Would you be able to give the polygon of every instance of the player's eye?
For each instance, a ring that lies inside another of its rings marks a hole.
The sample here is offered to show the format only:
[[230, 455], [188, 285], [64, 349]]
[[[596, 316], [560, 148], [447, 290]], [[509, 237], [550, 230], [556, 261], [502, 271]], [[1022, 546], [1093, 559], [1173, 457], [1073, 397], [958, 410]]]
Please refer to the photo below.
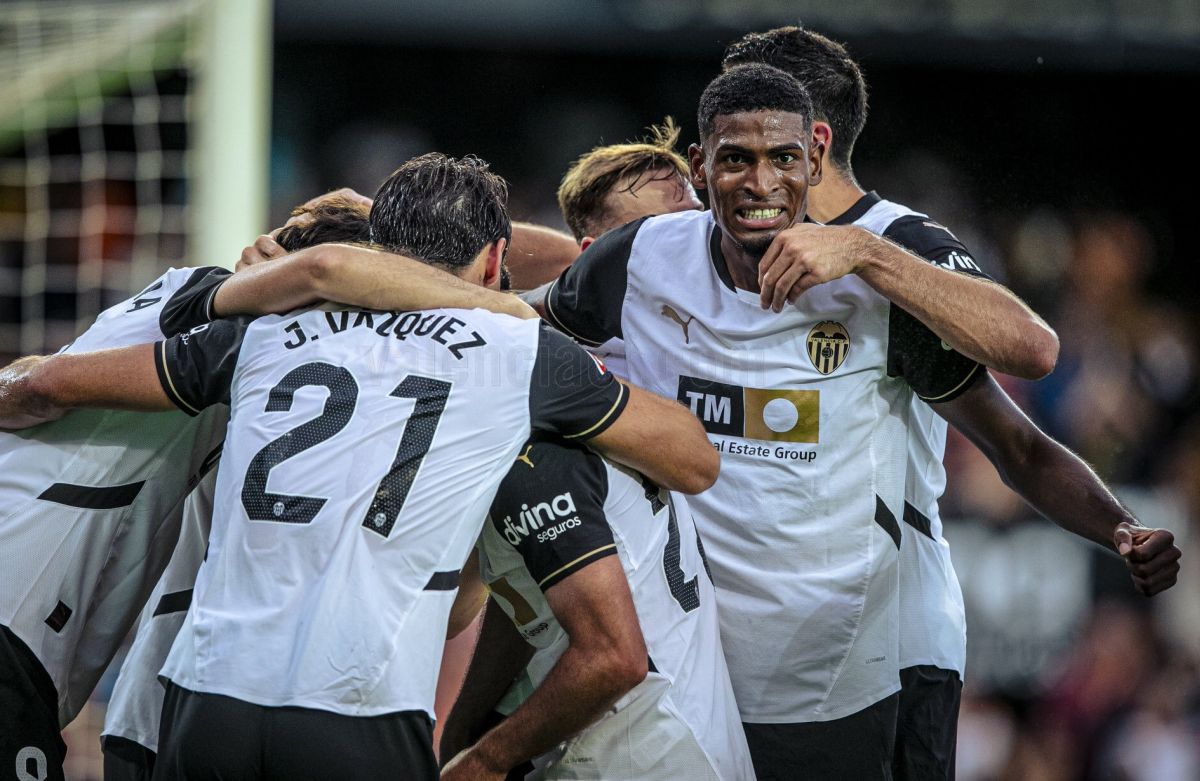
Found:
[[724, 158], [724, 163], [731, 165], [741, 165], [747, 163], [747, 158], [743, 155], [739, 153], [729, 153]]
[[776, 156], [776, 160], [783, 165], [789, 165], [793, 164], [799, 160], [799, 156], [793, 153], [784, 152]]

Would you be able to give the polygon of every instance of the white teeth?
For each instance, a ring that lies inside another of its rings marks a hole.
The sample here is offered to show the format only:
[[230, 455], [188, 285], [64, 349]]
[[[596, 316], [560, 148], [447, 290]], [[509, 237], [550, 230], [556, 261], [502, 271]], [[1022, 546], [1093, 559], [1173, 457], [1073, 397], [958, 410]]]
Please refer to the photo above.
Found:
[[775, 208], [773, 209], [755, 209], [745, 211], [745, 215], [748, 219], [757, 220], [773, 219], [782, 213], [782, 209]]

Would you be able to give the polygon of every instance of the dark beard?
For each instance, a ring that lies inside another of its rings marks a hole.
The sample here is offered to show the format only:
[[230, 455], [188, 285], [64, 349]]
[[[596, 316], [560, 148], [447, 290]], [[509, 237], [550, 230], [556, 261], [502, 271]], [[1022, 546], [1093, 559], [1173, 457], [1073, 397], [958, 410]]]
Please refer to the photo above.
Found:
[[738, 244], [745, 253], [757, 261], [761, 260], [771, 245], [775, 237], [773, 234], [772, 236], [750, 241], [739, 241]]

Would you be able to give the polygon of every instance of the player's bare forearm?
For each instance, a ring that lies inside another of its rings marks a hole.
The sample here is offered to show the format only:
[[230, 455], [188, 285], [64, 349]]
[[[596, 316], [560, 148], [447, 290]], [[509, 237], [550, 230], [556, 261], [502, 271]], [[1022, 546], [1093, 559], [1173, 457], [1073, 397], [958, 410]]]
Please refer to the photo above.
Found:
[[53, 404], [51, 400], [38, 393], [36, 385], [32, 380], [41, 364], [46, 360], [46, 356], [29, 356], [17, 360], [0, 370], [0, 429], [22, 429], [60, 417], [65, 410]]
[[720, 468], [720, 459], [699, 421], [688, 409], [677, 403], [635, 386], [626, 385], [629, 401], [620, 417], [606, 430], [589, 441], [589, 445], [614, 460], [636, 469], [662, 487], [688, 494], [696, 494], [708, 489], [716, 481]]
[[879, 293], [913, 315], [956, 351], [998, 371], [1027, 379], [1040, 379], [1052, 371], [1057, 360], [1059, 345], [1056, 333], [1014, 293], [992, 281], [959, 273], [934, 265], [891, 242], [861, 229], [850, 229], [855, 231], [856, 254], [863, 259], [857, 274]]
[[475, 285], [419, 261], [375, 249], [337, 244], [323, 244], [304, 249], [275, 261], [255, 265], [232, 276], [218, 289], [213, 302], [214, 311], [219, 315], [281, 313], [326, 300], [349, 306], [381, 310], [408, 310], [442, 308], [480, 308], [527, 319], [537, 317], [536, 313], [514, 296]]
[[485, 604], [488, 592], [481, 580], [478, 549], [473, 549], [460, 574], [459, 587], [452, 605], [447, 630], [447, 639], [452, 639], [463, 632], [476, 618]]
[[532, 657], [534, 650], [520, 635], [513, 623], [494, 599], [489, 599], [486, 604], [475, 648], [458, 697], [444, 724], [438, 754], [444, 764], [481, 736], [485, 720]]
[[162, 388], [155, 368], [154, 345], [146, 344], [79, 354], [63, 353], [52, 356], [33, 356], [19, 360], [0, 371], [0, 427], [19, 428], [57, 418], [71, 408], [92, 407], [149, 411], [175, 410]]
[[1037, 428], [989, 375], [957, 399], [934, 407], [988, 456], [1006, 484], [1038, 512], [1067, 531], [1118, 553], [1126, 560], [1138, 588], [1149, 595], [1174, 585], [1179, 555], [1169, 531], [1145, 528], [1115, 497], [1100, 478], [1081, 458]]
[[527, 290], [551, 281], [559, 276], [563, 270], [573, 262], [580, 252], [579, 246], [573, 238], [559, 231], [539, 225], [518, 222], [513, 224], [512, 238], [506, 258], [514, 289]]
[[458, 759], [464, 767], [463, 778], [476, 777], [467, 771], [473, 764], [483, 771], [480, 775], [504, 773], [518, 764], [542, 754], [595, 722], [608, 708], [645, 678], [648, 658], [625, 576], [617, 556], [609, 556], [570, 576], [546, 592], [552, 608], [570, 637], [570, 644], [551, 671], [526, 702]]

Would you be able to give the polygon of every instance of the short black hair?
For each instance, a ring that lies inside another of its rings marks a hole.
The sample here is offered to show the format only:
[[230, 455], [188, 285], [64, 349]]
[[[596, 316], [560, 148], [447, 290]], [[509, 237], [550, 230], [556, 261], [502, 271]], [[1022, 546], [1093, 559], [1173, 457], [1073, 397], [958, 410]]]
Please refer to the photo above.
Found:
[[804, 116], [806, 128], [812, 121], [812, 103], [803, 85], [795, 78], [782, 70], [765, 64], [755, 63], [729, 68], [712, 80], [701, 95], [698, 111], [698, 122], [701, 140], [707, 139], [714, 130], [715, 116], [766, 110], [794, 113]]
[[323, 243], [363, 244], [369, 241], [368, 206], [341, 196], [335, 196], [324, 199], [311, 207], [300, 206], [293, 210], [292, 217], [306, 215], [309, 219], [282, 228], [275, 237], [276, 242], [290, 253]]
[[782, 69], [799, 80], [809, 92], [815, 112], [814, 118], [828, 123], [834, 132], [830, 159], [833, 164], [846, 171], [850, 170], [853, 147], [866, 122], [868, 110], [867, 86], [860, 68], [850, 56], [844, 45], [812, 31], [794, 25], [746, 35], [728, 46], [723, 59], [723, 66], [728, 69], [750, 63], [764, 63]]
[[507, 185], [503, 178], [490, 171], [488, 163], [472, 155], [457, 159], [438, 153], [429, 153], [411, 159], [399, 167], [381, 186], [376, 194], [369, 216], [371, 241], [388, 250], [454, 271], [467, 267], [485, 246], [500, 239], [511, 239], [512, 224], [507, 209]]

